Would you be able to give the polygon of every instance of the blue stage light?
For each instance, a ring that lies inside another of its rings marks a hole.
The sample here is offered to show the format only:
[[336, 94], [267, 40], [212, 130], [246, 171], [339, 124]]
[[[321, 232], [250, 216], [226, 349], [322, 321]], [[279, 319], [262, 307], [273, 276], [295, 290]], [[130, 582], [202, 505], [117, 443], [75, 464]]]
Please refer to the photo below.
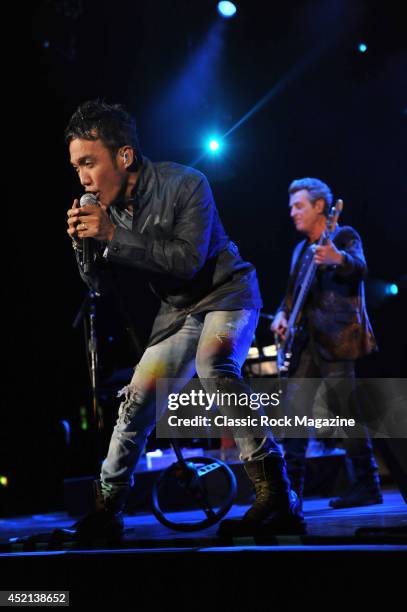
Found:
[[225, 18], [230, 18], [234, 16], [236, 12], [236, 7], [233, 2], [227, 1], [220, 1], [222, 2], [218, 2], [217, 9], [220, 15]]
[[386, 295], [393, 295], [393, 296], [397, 295], [399, 290], [397, 284], [391, 283], [393, 284], [387, 284], [386, 287], [385, 291]]
[[219, 141], [215, 139], [211, 139], [208, 143], [208, 148], [209, 148], [211, 152], [215, 153], [215, 152], [219, 151], [220, 147], [220, 145]]
[[365, 53], [367, 50], [367, 46], [366, 44], [361, 42], [360, 44], [359, 42], [358, 49], [361, 53]]

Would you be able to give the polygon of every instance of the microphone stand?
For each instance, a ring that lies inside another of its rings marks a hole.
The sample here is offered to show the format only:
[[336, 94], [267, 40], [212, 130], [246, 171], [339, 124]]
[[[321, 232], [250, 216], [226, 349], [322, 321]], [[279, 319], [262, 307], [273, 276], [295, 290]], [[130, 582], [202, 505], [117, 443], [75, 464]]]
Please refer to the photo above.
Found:
[[82, 303], [72, 325], [73, 329], [77, 329], [81, 321], [83, 321], [86, 341], [86, 349], [88, 365], [91, 382], [92, 410], [92, 431], [94, 432], [96, 451], [97, 470], [100, 466], [101, 456], [101, 444], [100, 435], [104, 428], [103, 412], [99, 403], [99, 387], [98, 364], [98, 348], [96, 328], [96, 299], [101, 296], [96, 291], [89, 290]]

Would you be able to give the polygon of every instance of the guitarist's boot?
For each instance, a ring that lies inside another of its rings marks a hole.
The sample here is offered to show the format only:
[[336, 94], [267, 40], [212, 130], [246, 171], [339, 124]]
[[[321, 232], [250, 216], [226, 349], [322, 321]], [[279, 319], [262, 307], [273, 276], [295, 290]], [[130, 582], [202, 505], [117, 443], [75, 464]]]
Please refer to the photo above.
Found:
[[380, 488], [380, 480], [376, 463], [372, 455], [368, 454], [360, 456], [351, 456], [351, 462], [356, 480], [349, 490], [341, 497], [330, 500], [329, 505], [333, 508], [337, 509], [351, 507], [365, 506], [384, 503]]
[[227, 519], [221, 522], [218, 532], [220, 537], [246, 536], [265, 536], [283, 534], [305, 534], [305, 524], [297, 495], [291, 491], [284, 460], [280, 455], [273, 453], [261, 460], [245, 461], [244, 468], [255, 489], [256, 497], [253, 504], [241, 519]]

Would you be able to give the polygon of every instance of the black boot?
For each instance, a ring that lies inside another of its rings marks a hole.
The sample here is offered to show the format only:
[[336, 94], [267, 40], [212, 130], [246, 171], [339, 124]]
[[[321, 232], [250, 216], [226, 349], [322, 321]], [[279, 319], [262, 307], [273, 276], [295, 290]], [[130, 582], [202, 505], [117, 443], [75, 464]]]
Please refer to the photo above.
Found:
[[288, 463], [287, 465], [287, 470], [292, 492], [293, 490], [296, 494], [298, 499], [298, 507], [302, 513], [303, 507], [303, 502], [305, 479], [305, 466], [296, 467], [292, 469]]
[[304, 487], [305, 482], [306, 460], [306, 453], [308, 445], [308, 440], [302, 438], [298, 439], [294, 438], [288, 438], [283, 440], [283, 445], [285, 453], [284, 455], [286, 466], [291, 488], [297, 495], [301, 511], [302, 511]]
[[84, 545], [90, 545], [96, 541], [102, 541], [109, 545], [114, 545], [121, 541], [124, 531], [124, 525], [122, 514], [126, 501], [128, 493], [128, 489], [122, 489], [117, 492], [103, 493], [100, 481], [94, 480], [94, 507], [93, 511], [77, 522], [69, 529], [62, 530], [68, 535], [70, 534], [72, 539]]
[[351, 461], [355, 478], [355, 482], [347, 492], [341, 497], [330, 500], [329, 504], [331, 508], [338, 509], [352, 507], [365, 506], [384, 503], [380, 488], [380, 482], [376, 463], [372, 454], [366, 456], [359, 456], [351, 457]]
[[261, 536], [283, 534], [305, 534], [305, 525], [296, 494], [290, 490], [290, 486], [286, 471], [284, 459], [280, 456], [275, 454], [270, 454], [265, 459], [246, 462], [244, 466], [246, 472], [255, 487], [256, 498], [253, 504], [241, 519], [227, 519], [221, 522], [218, 532], [218, 536], [245, 536], [257, 535]]

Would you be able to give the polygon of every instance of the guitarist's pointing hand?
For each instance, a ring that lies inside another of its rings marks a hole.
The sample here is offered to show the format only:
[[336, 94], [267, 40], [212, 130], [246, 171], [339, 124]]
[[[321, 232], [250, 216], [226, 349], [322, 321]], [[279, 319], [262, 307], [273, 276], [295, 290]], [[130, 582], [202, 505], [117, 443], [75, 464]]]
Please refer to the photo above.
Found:
[[317, 265], [341, 265], [344, 260], [344, 256], [342, 252], [337, 249], [330, 239], [326, 244], [320, 246], [316, 246], [315, 249], [314, 260]]
[[285, 340], [285, 334], [287, 330], [288, 324], [285, 312], [280, 310], [276, 315], [271, 326], [271, 330], [273, 333], [278, 335], [281, 340]]

